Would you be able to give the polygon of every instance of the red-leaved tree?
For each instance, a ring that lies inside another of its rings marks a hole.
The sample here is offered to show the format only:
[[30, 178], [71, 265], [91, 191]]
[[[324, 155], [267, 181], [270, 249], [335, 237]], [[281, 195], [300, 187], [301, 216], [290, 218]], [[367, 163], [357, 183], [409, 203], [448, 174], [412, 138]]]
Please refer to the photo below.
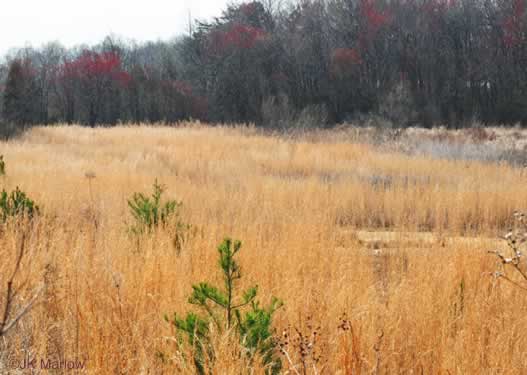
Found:
[[[123, 69], [120, 56], [112, 52], [99, 53], [86, 50], [78, 57], [71, 61], [65, 61], [59, 70], [58, 80], [62, 87], [66, 114], [69, 121], [73, 120], [75, 107], [80, 106], [87, 114], [89, 124], [93, 126], [100, 121], [109, 121], [114, 119], [107, 118], [112, 109], [111, 105], [116, 105], [115, 101], [118, 90], [128, 86], [131, 80], [130, 74]], [[108, 110], [104, 110], [105, 106]]]
[[249, 49], [253, 48], [260, 41], [264, 41], [266, 34], [264, 30], [254, 27], [236, 23], [236, 24], [231, 25], [225, 30], [216, 30], [212, 32], [209, 37], [209, 51], [213, 53], [224, 53], [230, 51]]
[[517, 46], [522, 42], [524, 38], [523, 33], [525, 18], [525, 0], [513, 0], [511, 12], [505, 19], [503, 22], [503, 41], [506, 46], [510, 48], [511, 47]]

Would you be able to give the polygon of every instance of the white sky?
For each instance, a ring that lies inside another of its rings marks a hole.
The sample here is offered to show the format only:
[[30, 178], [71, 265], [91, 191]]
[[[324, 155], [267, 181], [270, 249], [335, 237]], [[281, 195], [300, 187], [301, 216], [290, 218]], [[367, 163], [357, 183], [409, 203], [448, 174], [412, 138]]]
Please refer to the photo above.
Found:
[[221, 12], [230, 1], [224, 0], [8, 0], [1, 0], [0, 17], [0, 55], [15, 47], [22, 47], [29, 44], [38, 47], [47, 42], [58, 41], [68, 47], [79, 44], [94, 44], [102, 40], [106, 35], [113, 34], [124, 38], [140, 41], [161, 39], [165, 40], [185, 32], [188, 28], [188, 12], [190, 11], [193, 19], [209, 19], [214, 16], [219, 16]]

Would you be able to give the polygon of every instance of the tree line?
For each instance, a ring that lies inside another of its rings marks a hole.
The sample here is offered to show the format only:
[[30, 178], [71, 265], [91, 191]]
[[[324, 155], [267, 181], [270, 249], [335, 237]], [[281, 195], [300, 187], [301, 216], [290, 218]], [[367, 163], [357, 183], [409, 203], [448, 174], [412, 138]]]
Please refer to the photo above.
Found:
[[283, 127], [330, 124], [371, 119], [398, 126], [443, 124], [457, 127], [477, 121], [487, 124], [527, 124], [527, 0], [305, 0], [283, 3], [278, 0], [262, 0], [228, 6], [222, 15], [207, 22], [194, 21], [187, 35], [163, 42], [134, 43], [110, 36], [96, 46], [84, 46], [68, 49], [57, 43], [51, 43], [40, 48], [24, 48], [11, 52], [0, 65], [0, 123], [13, 127], [61, 122], [91, 125], [135, 122], [174, 122], [191, 118], [205, 121], [253, 123], [267, 127]]

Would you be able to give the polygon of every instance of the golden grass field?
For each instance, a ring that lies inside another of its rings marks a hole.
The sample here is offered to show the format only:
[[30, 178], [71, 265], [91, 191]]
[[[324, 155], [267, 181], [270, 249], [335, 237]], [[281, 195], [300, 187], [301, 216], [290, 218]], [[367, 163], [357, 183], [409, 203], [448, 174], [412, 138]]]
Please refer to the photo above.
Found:
[[[140, 126], [90, 129], [76, 126], [36, 127], [14, 140], [0, 143], [7, 171], [0, 182], [7, 191], [18, 186], [40, 205], [41, 213], [25, 236], [26, 255], [16, 282], [22, 291], [16, 301], [21, 307], [41, 285], [43, 289], [37, 304], [1, 342], [0, 374], [17, 374], [10, 361], [29, 355], [38, 358], [87, 359], [85, 374], [154, 374], [193, 373], [193, 366], [184, 364], [173, 339], [173, 330], [162, 316], [187, 312], [191, 285], [204, 280], [219, 282], [216, 247], [226, 235], [241, 240], [242, 285], [259, 284], [259, 297], [266, 303], [275, 295], [286, 303], [276, 314], [273, 325], [278, 335], [290, 325], [309, 335], [308, 324], [321, 325], [315, 348], [321, 360], [308, 366], [308, 374], [527, 374], [527, 292], [491, 275], [500, 266], [489, 251], [505, 246], [495, 238], [508, 230], [513, 212], [527, 207], [527, 172], [502, 164], [412, 156], [362, 142], [360, 137], [323, 131], [296, 137], [265, 134], [252, 128], [214, 127], [186, 123], [177, 128]], [[192, 225], [179, 254], [173, 247], [173, 230], [161, 230], [137, 241], [125, 229], [132, 219], [126, 201], [135, 191], [149, 193], [155, 178], [166, 187], [165, 197], [183, 201], [181, 220]], [[263, 373], [261, 365], [247, 361], [231, 334], [219, 334], [214, 338], [217, 360], [209, 366], [212, 374]], [[24, 230], [9, 224], [0, 233], [0, 301]], [[305, 373], [283, 358], [283, 373]], [[173, 355], [173, 360], [163, 364], [156, 354], [159, 350]], [[338, 329], [344, 312], [353, 330]], [[291, 349], [292, 363], [297, 364], [301, 358]]]

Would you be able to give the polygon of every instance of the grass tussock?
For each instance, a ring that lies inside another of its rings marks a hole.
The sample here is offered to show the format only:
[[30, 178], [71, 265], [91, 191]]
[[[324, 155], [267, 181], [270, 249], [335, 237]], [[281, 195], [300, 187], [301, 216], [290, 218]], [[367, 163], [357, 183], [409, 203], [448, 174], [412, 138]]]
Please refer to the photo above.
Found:
[[[0, 182], [7, 192], [19, 187], [39, 205], [40, 213], [25, 226], [9, 221], [1, 226], [0, 241], [0, 263], [0, 307], [3, 302], [5, 286], [23, 236], [26, 253], [15, 283], [18, 291], [15, 308], [24, 307], [38, 290], [41, 298], [1, 343], [0, 373], [4, 373], [13, 359], [28, 355], [49, 359], [87, 359], [85, 373], [195, 373], [191, 361], [197, 347], [183, 346], [176, 340], [172, 326], [163, 319], [164, 314], [196, 312], [187, 301], [193, 285], [203, 281], [221, 285], [216, 248], [226, 235], [243, 240], [243, 249], [238, 258], [244, 275], [239, 282], [241, 291], [258, 284], [258, 299], [267, 306], [276, 295], [285, 303], [273, 316], [273, 331], [284, 374], [493, 373], [521, 374], [527, 372], [527, 294], [495, 277], [497, 258], [487, 251], [505, 249], [507, 244], [492, 239], [511, 227], [514, 209], [524, 210], [527, 200], [525, 171], [503, 163], [440, 159], [397, 152], [372, 144], [319, 132], [287, 137], [261, 134], [252, 128], [211, 127], [189, 124], [177, 128], [155, 127], [121, 127], [97, 130], [71, 126], [34, 128], [19, 139], [0, 144], [7, 170]], [[204, 359], [204, 370], [216, 374], [265, 373], [266, 366], [259, 354], [250, 357], [232, 330], [216, 330], [211, 325], [210, 340], [215, 355]], [[149, 192], [156, 178], [164, 185], [163, 198], [181, 201], [176, 217], [137, 236], [128, 229], [132, 219], [127, 201], [137, 192]], [[190, 224], [181, 233], [180, 223]], [[160, 351], [171, 360], [159, 359]]]

